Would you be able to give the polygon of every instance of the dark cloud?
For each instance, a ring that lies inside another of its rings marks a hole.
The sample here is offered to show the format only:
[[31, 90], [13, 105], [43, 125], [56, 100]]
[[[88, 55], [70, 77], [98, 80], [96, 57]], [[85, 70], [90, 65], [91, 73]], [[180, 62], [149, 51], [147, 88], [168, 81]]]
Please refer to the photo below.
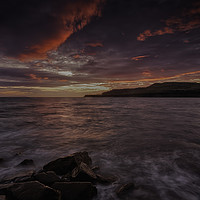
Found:
[[31, 0], [27, 1], [23, 0], [9, 0], [1, 3], [1, 12], [0, 16], [1, 20], [1, 28], [0, 37], [1, 51], [7, 56], [16, 57], [22, 60], [27, 60], [39, 58], [44, 58], [49, 50], [55, 49], [63, 43], [73, 33], [83, 28], [95, 16], [99, 16], [101, 13], [101, 3], [105, 0], [42, 0]]
[[193, 7], [191, 8], [185, 8], [180, 16], [175, 16], [168, 18], [170, 19], [165, 20], [165, 27], [156, 31], [146, 30], [137, 37], [138, 40], [141, 41], [145, 41], [148, 37], [159, 36], [167, 34], [173, 34], [176, 32], [186, 32], [190, 31], [194, 29], [200, 28], [200, 4], [197, 4], [193, 3]]
[[[105, 90], [114, 88], [133, 87], [138, 87], [138, 85], [147, 85], [159, 81], [173, 80], [174, 81], [199, 81], [200, 28], [199, 23], [200, 5], [198, 0], [103, 0], [42, 0], [44, 1], [34, 0], [27, 1], [19, 0], [9, 0], [3, 2], [1, 7], [0, 54], [0, 86], [7, 87], [26, 87], [37, 87], [33, 92], [45, 91], [54, 89], [59, 91], [65, 88], [73, 92], [78, 91], [82, 94], [93, 87], [94, 89]], [[7, 56], [1, 57], [2, 54]], [[22, 92], [26, 92], [24, 88]]]

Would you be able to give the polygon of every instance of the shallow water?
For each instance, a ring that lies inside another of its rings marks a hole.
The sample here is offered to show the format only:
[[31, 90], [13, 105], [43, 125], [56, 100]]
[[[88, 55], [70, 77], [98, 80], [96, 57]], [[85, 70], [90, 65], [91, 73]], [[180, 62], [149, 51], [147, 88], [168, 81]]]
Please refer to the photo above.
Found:
[[20, 171], [25, 170], [15, 166], [25, 159], [33, 159], [35, 164], [34, 170], [40, 169], [44, 164], [53, 159], [67, 155], [74, 152], [84, 150], [88, 151], [94, 162], [94, 165], [99, 165], [102, 173], [117, 176], [117, 181], [109, 186], [104, 186], [98, 185], [99, 194], [98, 199], [105, 200], [118, 199], [113, 192], [121, 183], [134, 182], [138, 188], [129, 193], [124, 199], [148, 200], [152, 199], [161, 200], [199, 200], [200, 194], [200, 98], [0, 98], [0, 158], [4, 158], [6, 162], [0, 163], [0, 179], [4, 179], [12, 174], [15, 175]]

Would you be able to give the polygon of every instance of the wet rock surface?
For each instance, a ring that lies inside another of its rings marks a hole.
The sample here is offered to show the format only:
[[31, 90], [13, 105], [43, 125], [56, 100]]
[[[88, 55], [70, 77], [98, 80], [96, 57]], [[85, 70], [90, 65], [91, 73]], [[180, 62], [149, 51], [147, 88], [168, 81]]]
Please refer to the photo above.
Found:
[[79, 166], [75, 168], [72, 172], [72, 180], [79, 181], [89, 181], [94, 182], [97, 178], [96, 174], [93, 171], [88, 165], [82, 162], [81, 162]]
[[[28, 173], [21, 174], [6, 180], [0, 181], [0, 194], [8, 200], [72, 200], [90, 200], [94, 198], [97, 194], [97, 190], [96, 185], [105, 185], [112, 184], [117, 181], [116, 177], [111, 176], [107, 175], [101, 175], [99, 172], [99, 167], [92, 167], [92, 161], [87, 152], [78, 152], [63, 158], [59, 158], [46, 164], [43, 169], [37, 172], [32, 171]], [[127, 194], [134, 189], [134, 184], [130, 183], [121, 186], [116, 193], [119, 198], [123, 197]], [[26, 159], [19, 165], [28, 167], [34, 163], [33, 160], [28, 160]], [[96, 174], [96, 170], [98, 170], [98, 174]]]
[[67, 156], [63, 158], [60, 158], [49, 163], [43, 167], [44, 171], [53, 171], [57, 174], [59, 175], [63, 175], [68, 173], [74, 169], [74, 168], [79, 166], [81, 162], [83, 162], [88, 165], [90, 166], [92, 163], [92, 161], [90, 157], [89, 157], [87, 152], [80, 152]]
[[12, 182], [13, 183], [24, 182], [36, 180], [33, 178], [34, 171], [30, 171], [28, 172], [22, 172], [18, 174], [8, 177], [7, 177], [0, 181], [0, 184], [8, 184]]
[[91, 184], [93, 183], [87, 182], [70, 182], [66, 183], [56, 183], [52, 185], [52, 189], [53, 188], [57, 190], [61, 191], [62, 200], [80, 200], [78, 199], [85, 200], [89, 200], [93, 198], [93, 197], [97, 195], [97, 191], [96, 187]]
[[60, 180], [59, 176], [58, 176], [54, 173], [56, 172], [50, 171], [46, 172], [42, 172], [35, 175], [34, 178], [41, 183], [46, 184], [44, 185], [49, 185], [49, 186], [56, 182], [59, 182]]
[[57, 191], [40, 183], [36, 181], [32, 181], [34, 182], [30, 182], [14, 184], [7, 189], [6, 198], [8, 200], [46, 200], [44, 199], [53, 200], [59, 200], [60, 196], [60, 193]]

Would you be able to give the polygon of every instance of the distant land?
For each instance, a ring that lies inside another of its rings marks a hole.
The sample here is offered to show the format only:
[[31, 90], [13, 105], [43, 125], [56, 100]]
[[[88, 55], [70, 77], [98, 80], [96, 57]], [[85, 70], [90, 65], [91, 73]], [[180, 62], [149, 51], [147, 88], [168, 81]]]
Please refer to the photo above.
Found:
[[200, 83], [188, 82], [166, 82], [162, 83], [156, 83], [151, 85], [147, 87], [136, 88], [132, 89], [114, 89], [103, 93], [99, 95], [85, 95], [85, 97], [200, 97]]

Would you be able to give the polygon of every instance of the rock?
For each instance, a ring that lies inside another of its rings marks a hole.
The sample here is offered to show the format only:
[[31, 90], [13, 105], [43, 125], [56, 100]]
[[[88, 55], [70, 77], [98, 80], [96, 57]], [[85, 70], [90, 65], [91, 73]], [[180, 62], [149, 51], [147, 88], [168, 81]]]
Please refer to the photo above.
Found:
[[67, 173], [66, 175], [62, 176], [61, 181], [62, 182], [69, 182], [71, 179], [71, 173]]
[[25, 160], [21, 162], [21, 163], [17, 165], [17, 167], [22, 166], [34, 166], [34, 163], [32, 159], [25, 159]]
[[1, 180], [0, 184], [7, 184], [15, 182], [14, 183], [22, 182], [33, 181], [34, 179], [33, 177], [34, 171], [31, 171], [27, 172], [22, 172], [13, 176], [7, 177], [2, 180]]
[[34, 176], [37, 181], [39, 181], [39, 182], [49, 186], [56, 182], [59, 182], [60, 180], [60, 178], [54, 173], [56, 172], [50, 171], [46, 172], [47, 173], [43, 172], [39, 173]]
[[106, 176], [106, 177], [99, 174], [96, 174], [97, 178], [97, 182], [101, 183], [102, 184], [110, 184], [116, 181], [118, 179], [116, 177]]
[[133, 183], [129, 183], [124, 185], [123, 185], [119, 187], [116, 191], [117, 196], [120, 197], [124, 196], [125, 195], [136, 187], [135, 186]]
[[14, 183], [27, 182], [33, 181], [36, 179], [34, 177], [30, 176], [26, 175], [28, 176], [16, 177], [13, 181]]
[[94, 172], [100, 170], [99, 166], [96, 166], [92, 167], [92, 169]]
[[72, 172], [72, 180], [77, 181], [87, 181], [92, 182], [96, 180], [97, 178], [96, 174], [93, 171], [88, 165], [82, 162], [81, 162], [78, 168], [77, 166]]
[[77, 164], [80, 165], [81, 162], [85, 163], [89, 166], [91, 166], [92, 162], [92, 159], [89, 157], [88, 152], [80, 152], [73, 154], [73, 155]]
[[8, 189], [14, 184], [0, 184], [0, 195], [6, 195], [8, 191]]
[[59, 200], [60, 198], [60, 193], [57, 191], [40, 183], [36, 181], [32, 182], [30, 182], [14, 184], [9, 188], [7, 194], [6, 193], [7, 200]]
[[83, 162], [87, 164], [87, 165], [91, 165], [92, 161], [90, 157], [89, 157], [87, 152], [79, 152], [74, 154], [73, 154], [63, 158], [60, 158], [49, 163], [43, 167], [44, 171], [53, 171], [57, 174], [60, 175], [64, 175], [72, 171], [74, 168], [79, 166], [81, 162]]
[[6, 200], [6, 196], [4, 195], [0, 195], [0, 200]]
[[91, 183], [87, 182], [70, 182], [68, 183], [56, 183], [52, 185], [52, 189], [53, 188], [60, 191], [61, 193], [61, 199], [64, 200], [91, 200], [96, 194], [97, 196], [97, 191], [96, 187], [94, 187]]

